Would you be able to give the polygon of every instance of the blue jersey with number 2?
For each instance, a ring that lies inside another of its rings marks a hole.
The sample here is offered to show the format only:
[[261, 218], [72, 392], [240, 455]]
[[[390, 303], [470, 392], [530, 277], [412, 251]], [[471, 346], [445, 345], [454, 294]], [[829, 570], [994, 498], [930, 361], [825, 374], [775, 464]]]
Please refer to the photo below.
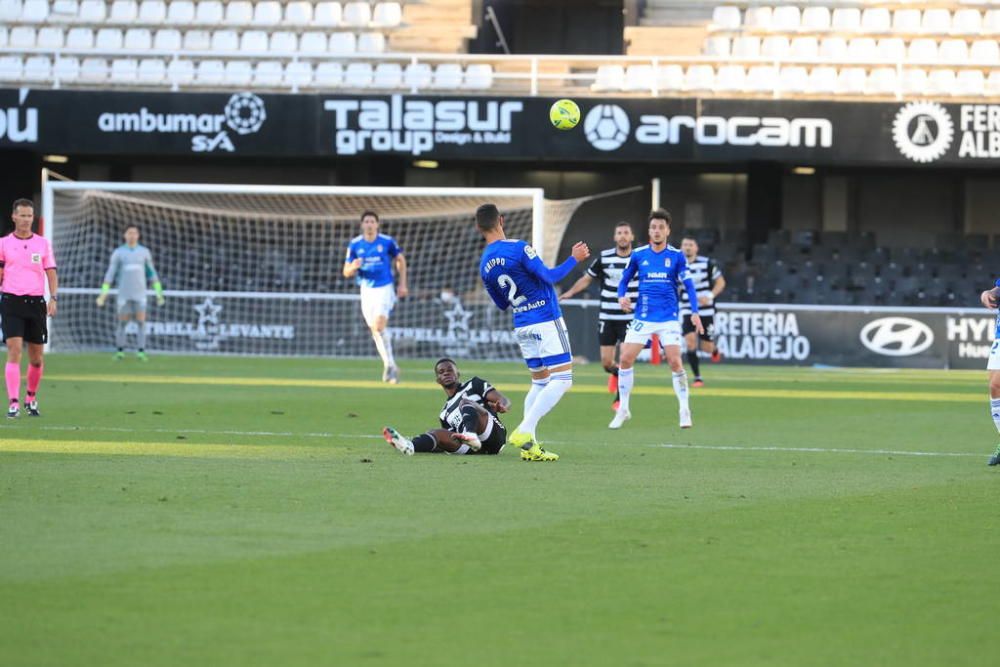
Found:
[[561, 317], [561, 312], [553, 285], [567, 275], [577, 263], [572, 256], [556, 268], [549, 268], [542, 261], [533, 247], [521, 240], [505, 240], [492, 241], [484, 250], [480, 265], [481, 278], [487, 291], [500, 310], [513, 310], [513, 326], [520, 327], [557, 320]]

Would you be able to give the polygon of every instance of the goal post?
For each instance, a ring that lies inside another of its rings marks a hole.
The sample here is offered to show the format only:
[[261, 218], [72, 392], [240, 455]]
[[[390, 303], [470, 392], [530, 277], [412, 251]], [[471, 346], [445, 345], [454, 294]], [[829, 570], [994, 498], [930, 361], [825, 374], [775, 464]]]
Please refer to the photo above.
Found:
[[381, 232], [396, 237], [407, 259], [411, 296], [398, 302], [389, 323], [398, 356], [429, 357], [453, 354], [475, 359], [518, 359], [508, 314], [497, 310], [482, 288], [477, 267], [483, 242], [474, 225], [474, 210], [485, 201], [495, 203], [504, 214], [508, 237], [530, 239], [547, 263], [553, 264], [564, 232], [580, 201], [546, 202], [542, 189], [238, 185], [78, 182], [49, 179], [43, 185], [42, 204], [46, 236], [52, 241], [60, 272], [60, 312], [51, 322], [50, 345], [53, 351], [96, 351], [112, 348], [116, 315], [113, 297], [103, 309], [94, 305], [112, 251], [121, 244], [124, 227], [137, 224], [163, 283], [167, 302], [160, 308], [149, 298], [146, 348], [158, 352], [272, 355], [370, 356], [375, 352], [361, 315], [357, 286], [341, 275], [347, 245], [360, 231], [360, 213], [370, 209], [381, 215]]

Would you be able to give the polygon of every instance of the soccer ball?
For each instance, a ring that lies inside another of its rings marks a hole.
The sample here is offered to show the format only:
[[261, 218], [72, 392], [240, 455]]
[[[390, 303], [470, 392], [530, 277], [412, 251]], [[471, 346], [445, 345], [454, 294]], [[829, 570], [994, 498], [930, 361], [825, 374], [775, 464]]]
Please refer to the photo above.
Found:
[[581, 114], [578, 106], [574, 101], [567, 99], [562, 99], [555, 102], [550, 108], [550, 120], [555, 128], [561, 130], [568, 130], [573, 128], [579, 123]]
[[584, 122], [584, 131], [587, 139], [597, 150], [608, 151], [614, 150], [622, 146], [628, 138], [630, 127], [630, 123], [626, 113], [620, 106], [609, 104], [602, 104], [594, 107], [588, 114]]

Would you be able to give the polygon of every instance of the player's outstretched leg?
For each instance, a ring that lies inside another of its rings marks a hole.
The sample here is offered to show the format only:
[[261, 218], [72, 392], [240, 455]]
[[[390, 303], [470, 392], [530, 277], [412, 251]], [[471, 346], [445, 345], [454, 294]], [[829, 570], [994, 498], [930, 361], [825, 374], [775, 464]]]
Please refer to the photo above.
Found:
[[538, 422], [554, 408], [573, 384], [572, 363], [551, 369], [546, 378], [534, 378], [532, 390], [534, 390], [536, 381], [542, 379], [548, 380], [530, 401], [526, 397], [526, 408], [524, 418], [510, 438], [511, 444], [520, 447], [522, 460], [531, 461], [555, 461], [559, 458], [556, 453], [544, 450], [536, 439], [535, 434]]
[[401, 453], [408, 456], [412, 456], [415, 452], [414, 443], [403, 436], [391, 427], [386, 426], [383, 430], [383, 436], [388, 443]]

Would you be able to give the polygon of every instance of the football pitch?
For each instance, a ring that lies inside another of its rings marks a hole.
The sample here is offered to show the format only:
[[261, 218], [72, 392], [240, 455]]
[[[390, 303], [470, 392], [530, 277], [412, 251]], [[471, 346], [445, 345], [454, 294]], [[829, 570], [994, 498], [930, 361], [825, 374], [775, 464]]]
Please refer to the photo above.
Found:
[[[632, 420], [612, 433], [605, 373], [596, 364], [576, 368], [574, 388], [540, 427], [539, 438], [562, 457], [558, 463], [523, 463], [510, 448], [497, 457], [401, 456], [382, 440], [379, 430], [388, 424], [411, 436], [435, 426], [445, 394], [433, 382], [432, 361], [403, 362], [403, 384], [392, 388], [377, 382], [381, 369], [374, 361], [176, 357], [112, 363], [107, 355], [52, 355], [39, 397], [44, 417], [0, 423], [0, 665], [853, 665], [979, 665], [996, 663], [991, 642], [1000, 605], [999, 471], [984, 465], [998, 439], [987, 410], [986, 373], [755, 368], [705, 364], [706, 387], [692, 392], [695, 429], [680, 431], [667, 367], [638, 366]], [[515, 408], [505, 419], [511, 430], [519, 418], [528, 375], [519, 364], [459, 363], [464, 377], [480, 374], [513, 399]]]

